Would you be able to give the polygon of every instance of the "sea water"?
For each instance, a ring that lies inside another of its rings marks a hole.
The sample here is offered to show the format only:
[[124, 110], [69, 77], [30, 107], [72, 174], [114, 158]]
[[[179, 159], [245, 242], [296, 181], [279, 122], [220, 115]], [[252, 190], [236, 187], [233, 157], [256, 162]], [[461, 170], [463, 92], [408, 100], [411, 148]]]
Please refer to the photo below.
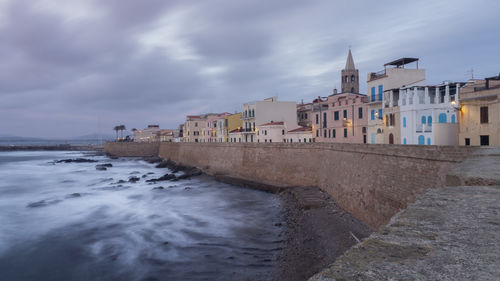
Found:
[[[150, 183], [145, 181], [171, 172], [139, 159], [126, 158], [112, 159], [83, 152], [51, 151], [18, 151], [14, 152], [0, 152], [0, 281], [33, 280], [87, 280], [270, 280], [277, 263], [277, 256], [283, 244], [283, 213], [281, 203], [275, 195], [216, 182], [211, 177], [201, 176], [185, 180]], [[56, 163], [54, 160], [84, 158], [99, 161], [95, 163]], [[106, 163], [113, 165], [104, 171], [96, 170], [95, 165]], [[140, 177], [138, 183], [129, 182], [129, 177]]]

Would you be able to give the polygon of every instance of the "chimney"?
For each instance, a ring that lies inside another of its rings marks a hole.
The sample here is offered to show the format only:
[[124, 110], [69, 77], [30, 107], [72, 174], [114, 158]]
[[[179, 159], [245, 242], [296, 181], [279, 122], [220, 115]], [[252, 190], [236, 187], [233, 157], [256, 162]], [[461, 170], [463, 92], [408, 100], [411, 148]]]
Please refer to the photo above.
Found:
[[334, 95], [338, 93], [337, 89], [335, 88], [333, 92]]

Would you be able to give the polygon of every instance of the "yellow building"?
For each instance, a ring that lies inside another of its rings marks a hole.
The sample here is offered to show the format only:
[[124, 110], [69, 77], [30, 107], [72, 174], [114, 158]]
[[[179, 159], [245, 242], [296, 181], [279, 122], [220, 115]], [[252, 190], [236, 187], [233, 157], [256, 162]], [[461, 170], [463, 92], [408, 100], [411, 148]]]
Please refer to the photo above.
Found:
[[229, 132], [233, 131], [233, 130], [242, 128], [242, 118], [241, 120], [242, 115], [241, 113], [238, 113], [234, 114], [225, 116], [224, 121], [224, 142], [228, 142], [229, 140]]
[[500, 75], [482, 80], [471, 80], [461, 89], [459, 99], [459, 144], [469, 146], [500, 146]]

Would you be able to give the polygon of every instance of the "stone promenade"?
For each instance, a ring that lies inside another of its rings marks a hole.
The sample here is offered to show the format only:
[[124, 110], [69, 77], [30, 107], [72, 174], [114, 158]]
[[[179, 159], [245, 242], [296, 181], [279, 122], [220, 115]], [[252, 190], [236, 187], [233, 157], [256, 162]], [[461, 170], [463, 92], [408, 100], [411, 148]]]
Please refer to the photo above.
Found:
[[447, 185], [459, 184], [461, 185], [429, 190], [413, 204], [392, 218], [390, 223], [348, 251], [327, 269], [312, 277], [309, 281], [339, 280], [500, 280], [500, 149], [496, 148], [487, 148], [479, 150], [449, 173]]

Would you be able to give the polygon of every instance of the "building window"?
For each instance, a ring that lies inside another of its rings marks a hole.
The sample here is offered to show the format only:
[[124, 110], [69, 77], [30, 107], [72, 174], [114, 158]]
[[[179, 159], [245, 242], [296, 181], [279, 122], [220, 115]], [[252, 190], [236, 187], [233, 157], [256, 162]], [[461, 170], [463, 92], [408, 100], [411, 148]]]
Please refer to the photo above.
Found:
[[195, 127], [198, 127], [198, 123], [196, 122], [194, 123]]
[[424, 116], [422, 116], [421, 121], [422, 124], [426, 124], [426, 117]]
[[407, 125], [406, 124], [406, 117], [403, 117], [403, 126], [405, 129]]
[[488, 107], [486, 106], [484, 107], [480, 107], [480, 123], [485, 124], [483, 123], [487, 123], [489, 122], [488, 117], [489, 117], [488, 114]]
[[345, 78], [345, 82], [349, 82], [349, 78], [346, 74]]
[[432, 117], [430, 116], [427, 117], [427, 122], [428, 126], [432, 126]]
[[466, 146], [470, 146], [470, 138], [465, 138], [465, 144]]
[[304, 115], [305, 117], [303, 118], [308, 119], [308, 114], [306, 112]]
[[407, 139], [405, 137], [403, 140], [403, 144], [407, 144]]
[[334, 114], [334, 120], [339, 120], [339, 111], [335, 111]]
[[366, 127], [362, 127], [362, 133], [365, 134], [367, 130], [366, 131]]
[[384, 86], [380, 85], [378, 87], [378, 97], [379, 101], [382, 101], [383, 91], [383, 87]]
[[438, 122], [441, 123], [447, 123], [447, 118], [446, 113], [443, 113], [439, 114], [438, 118]]
[[347, 118], [347, 110], [343, 110], [343, 118]]
[[372, 102], [375, 101], [375, 87], [371, 87], [371, 100]]
[[282, 133], [282, 135], [285, 135], [285, 130], [283, 128]]
[[351, 75], [351, 82], [355, 82], [355, 76], [353, 75]]
[[371, 110], [371, 120], [375, 120], [375, 110]]
[[382, 113], [382, 109], [379, 109], [378, 112], [378, 117], [379, 119], [383, 119]]
[[264, 130], [264, 135], [268, 136], [267, 135], [267, 130]]
[[358, 109], [358, 118], [361, 119], [363, 118], [363, 109], [364, 108], [360, 107]]
[[489, 135], [481, 135], [480, 138], [480, 145], [483, 146], [489, 146]]
[[328, 130], [328, 138], [331, 138], [331, 130]]
[[451, 123], [456, 123], [456, 119], [455, 114], [452, 114], [451, 119]]
[[427, 145], [431, 145], [431, 139], [429, 138], [427, 138]]
[[375, 133], [372, 133], [371, 136], [371, 143], [374, 144], [375, 144]]
[[347, 138], [347, 132], [348, 134], [347, 128], [344, 128], [344, 138]]
[[325, 111], [323, 114], [323, 128], [326, 128], [327, 126], [327, 114]]
[[328, 137], [327, 136], [327, 130], [325, 128], [324, 133], [324, 138]]
[[319, 116], [320, 115], [316, 114], [316, 124], [319, 124]]
[[319, 137], [319, 130], [316, 130], [316, 137]]

